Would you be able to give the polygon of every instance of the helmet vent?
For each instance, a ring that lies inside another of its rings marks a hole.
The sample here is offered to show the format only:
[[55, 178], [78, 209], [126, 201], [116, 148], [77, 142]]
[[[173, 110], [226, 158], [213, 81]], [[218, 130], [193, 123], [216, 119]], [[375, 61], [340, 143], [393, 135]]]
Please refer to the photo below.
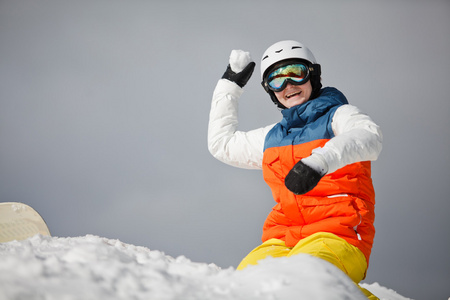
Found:
[[292, 46], [291, 50], [292, 49], [299, 49], [303, 47], [299, 46]]
[[265, 58], [264, 56], [262, 60], [264, 60], [270, 56], [266, 55]]
[[281, 50], [275, 51], [275, 53], [279, 53], [283, 51], [283, 49], [279, 49]]

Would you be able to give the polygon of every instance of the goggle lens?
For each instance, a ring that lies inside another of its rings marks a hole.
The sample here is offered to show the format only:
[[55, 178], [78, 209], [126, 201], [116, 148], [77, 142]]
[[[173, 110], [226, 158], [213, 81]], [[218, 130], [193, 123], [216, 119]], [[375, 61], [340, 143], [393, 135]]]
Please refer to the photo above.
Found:
[[305, 82], [308, 78], [308, 68], [306, 65], [297, 63], [298, 64], [292, 64], [288, 65], [278, 68], [269, 74], [267, 78], [267, 81], [269, 88], [275, 91], [280, 91], [284, 89], [288, 81], [294, 84], [300, 85]]

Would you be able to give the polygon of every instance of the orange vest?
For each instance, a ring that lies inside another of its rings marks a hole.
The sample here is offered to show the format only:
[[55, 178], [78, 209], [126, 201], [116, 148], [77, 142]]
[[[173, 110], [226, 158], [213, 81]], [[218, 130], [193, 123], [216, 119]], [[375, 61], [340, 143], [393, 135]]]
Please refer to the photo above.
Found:
[[348, 165], [330, 174], [325, 175], [313, 190], [303, 195], [295, 195], [284, 186], [284, 178], [295, 164], [299, 160], [310, 155], [312, 150], [322, 146], [329, 140], [321, 139], [298, 145], [291, 145], [265, 149], [263, 163], [263, 173], [264, 179], [271, 189], [276, 204], [264, 223], [262, 240], [265, 241], [272, 238], [282, 239], [289, 248], [295, 246], [299, 240], [317, 232], [329, 232], [335, 234], [361, 250], [369, 262], [375, 231], [373, 224], [375, 216], [374, 212], [375, 196], [371, 178], [370, 162], [362, 162]]

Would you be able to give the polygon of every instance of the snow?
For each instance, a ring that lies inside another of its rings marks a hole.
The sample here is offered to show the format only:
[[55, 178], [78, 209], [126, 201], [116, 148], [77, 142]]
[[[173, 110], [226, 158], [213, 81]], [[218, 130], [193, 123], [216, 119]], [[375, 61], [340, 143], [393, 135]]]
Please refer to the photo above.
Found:
[[232, 70], [236, 73], [238, 73], [242, 71], [249, 63], [253, 61], [249, 52], [246, 52], [242, 50], [232, 50], [229, 59], [229, 63]]
[[[43, 299], [47, 300], [60, 299], [154, 299], [161, 300], [170, 299], [197, 300], [208, 299], [229, 300], [270, 299], [365, 299], [355, 284], [342, 272], [330, 264], [317, 258], [305, 255], [299, 255], [288, 258], [271, 258], [261, 261], [258, 266], [251, 266], [239, 272], [232, 268], [223, 269], [213, 264], [196, 263], [183, 256], [173, 258], [159, 251], [124, 243], [120, 241], [91, 235], [62, 238], [37, 235], [26, 240], [9, 242], [0, 244], [0, 299]], [[383, 299], [400, 300], [408, 299], [375, 283], [362, 285]]]

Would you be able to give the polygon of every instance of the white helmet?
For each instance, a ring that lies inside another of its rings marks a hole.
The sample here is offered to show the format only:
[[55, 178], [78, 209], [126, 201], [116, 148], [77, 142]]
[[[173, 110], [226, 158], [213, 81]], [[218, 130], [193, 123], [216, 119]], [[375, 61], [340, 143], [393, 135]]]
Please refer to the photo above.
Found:
[[271, 91], [266, 88], [264, 83], [265, 77], [270, 69], [275, 65], [285, 60], [298, 59], [308, 63], [311, 74], [310, 79], [313, 89], [311, 99], [317, 97], [322, 86], [320, 82], [321, 69], [319, 63], [318, 65], [312, 52], [305, 46], [297, 41], [289, 40], [284, 40], [276, 43], [269, 47], [264, 53], [261, 60], [261, 82], [266, 91], [271, 97], [273, 102], [280, 108], [285, 108], [278, 100], [272, 91]]
[[261, 60], [261, 78], [263, 81], [265, 73], [270, 67], [279, 62], [288, 59], [300, 59], [308, 61], [312, 64], [317, 64], [316, 59], [312, 53], [307, 47], [300, 43], [292, 40], [287, 40], [278, 42], [269, 47], [264, 53]]

